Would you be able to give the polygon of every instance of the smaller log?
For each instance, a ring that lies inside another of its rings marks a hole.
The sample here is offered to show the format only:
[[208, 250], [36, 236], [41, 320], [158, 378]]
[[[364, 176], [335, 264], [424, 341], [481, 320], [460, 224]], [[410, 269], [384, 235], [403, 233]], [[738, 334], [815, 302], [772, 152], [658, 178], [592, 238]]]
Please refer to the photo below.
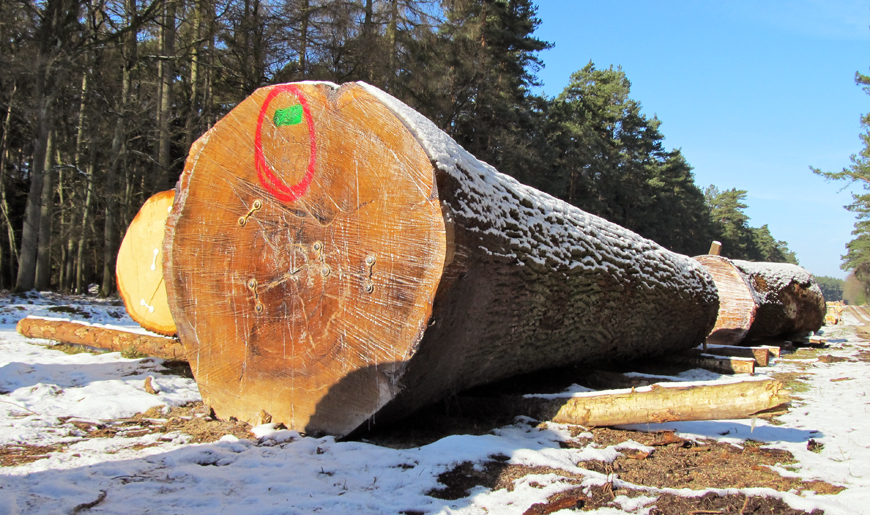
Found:
[[671, 355], [667, 357], [667, 361], [674, 364], [691, 366], [701, 368], [719, 373], [728, 374], [754, 374], [755, 358], [729, 357], [721, 357], [695, 350], [691, 350], [684, 353]]
[[678, 383], [657, 384], [647, 387], [624, 391], [586, 393], [567, 398], [550, 399], [542, 403], [535, 418], [550, 420], [557, 423], [574, 424], [588, 427], [703, 420], [742, 419], [754, 417], [769, 411], [785, 408], [790, 399], [783, 383], [775, 379], [760, 378], [732, 383], [682, 385]]
[[765, 367], [769, 366], [769, 360], [771, 355], [770, 348], [765, 346], [753, 347], [721, 346], [716, 346], [708, 345], [705, 351], [709, 355], [750, 358], [755, 359], [756, 366]]
[[722, 243], [718, 241], [713, 241], [710, 248], [708, 252], [708, 255], [716, 255], [716, 256], [720, 255]]
[[147, 335], [64, 320], [28, 317], [19, 321], [16, 327], [17, 332], [25, 337], [46, 339], [62, 343], [82, 345], [113, 351], [133, 350], [146, 355], [171, 360], [186, 360], [184, 350], [180, 342], [175, 338]]
[[155, 194], [145, 202], [136, 216], [131, 222], [119, 249], [116, 264], [116, 275], [118, 290], [128, 314], [146, 330], [167, 336], [175, 335], [177, 330], [170, 312], [163, 273], [163, 244], [165, 224], [173, 205], [176, 191], [170, 190]]

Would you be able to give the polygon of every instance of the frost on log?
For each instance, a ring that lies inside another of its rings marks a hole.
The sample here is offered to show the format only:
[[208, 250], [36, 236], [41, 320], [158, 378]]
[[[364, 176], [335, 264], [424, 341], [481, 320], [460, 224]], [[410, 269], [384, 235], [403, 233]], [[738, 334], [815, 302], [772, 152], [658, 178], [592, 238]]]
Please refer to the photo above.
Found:
[[714, 255], [705, 255], [694, 258], [704, 265], [713, 277], [719, 290], [720, 304], [718, 318], [714, 327], [707, 339], [708, 343], [731, 345], [746, 341], [760, 340], [816, 331], [823, 325], [826, 307], [821, 290], [810, 273], [800, 266], [782, 263], [764, 263], [734, 260]]
[[690, 348], [701, 342], [714, 324], [718, 303], [714, 281], [699, 263], [510, 179], [474, 158], [422, 116], [380, 90], [364, 84], [295, 83], [262, 88], [246, 99], [192, 146], [166, 228], [164, 267], [170, 308], [205, 402], [220, 416], [252, 421], [264, 410], [275, 421], [306, 432], [345, 435], [360, 427], [392, 420], [452, 392], [522, 373], [560, 365], [633, 359]]
[[161, 253], [163, 246], [165, 224], [175, 196], [174, 189], [155, 194], [146, 201], [130, 224], [119, 249], [116, 264], [116, 277], [119, 292], [129, 316], [144, 328], [156, 333], [171, 336], [176, 334], [176, 328], [169, 309], [163, 271], [163, 257]]

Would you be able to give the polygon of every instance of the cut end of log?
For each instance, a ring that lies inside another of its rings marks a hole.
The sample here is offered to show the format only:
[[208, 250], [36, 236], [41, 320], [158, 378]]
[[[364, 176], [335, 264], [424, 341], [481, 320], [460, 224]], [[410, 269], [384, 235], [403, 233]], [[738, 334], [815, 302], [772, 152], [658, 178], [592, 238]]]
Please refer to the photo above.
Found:
[[147, 200], [131, 223], [122, 242], [117, 256], [116, 273], [118, 289], [128, 314], [145, 329], [160, 334], [171, 336], [176, 335], [176, 328], [169, 307], [163, 273], [163, 245], [165, 224], [173, 205], [175, 191], [171, 190], [156, 194]]
[[175, 207], [167, 223], [166, 270], [169, 304], [204, 400], [221, 417], [254, 422], [263, 410], [293, 429], [342, 435], [362, 423], [396, 394], [395, 372], [415, 351], [428, 322], [445, 259], [445, 230], [431, 161], [406, 128], [386, 107], [359, 86], [300, 83], [264, 87], [245, 100], [193, 145], [181, 178]]
[[703, 255], [695, 257], [707, 270], [711, 274], [719, 292], [719, 309], [716, 323], [706, 340], [707, 344], [724, 345], [733, 345], [743, 341], [755, 319], [756, 311], [756, 300], [750, 285], [729, 259], [716, 255]]

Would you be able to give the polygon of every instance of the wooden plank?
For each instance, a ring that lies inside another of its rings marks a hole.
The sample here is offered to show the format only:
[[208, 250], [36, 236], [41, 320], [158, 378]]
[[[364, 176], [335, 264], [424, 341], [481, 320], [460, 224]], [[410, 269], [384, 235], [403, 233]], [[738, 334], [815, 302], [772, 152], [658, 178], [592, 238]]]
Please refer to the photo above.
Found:
[[669, 355], [665, 360], [673, 364], [686, 365], [701, 368], [720, 373], [729, 374], [753, 374], [756, 361], [754, 358], [731, 357], [720, 357], [698, 351], [688, 351], [682, 354], [677, 354]]

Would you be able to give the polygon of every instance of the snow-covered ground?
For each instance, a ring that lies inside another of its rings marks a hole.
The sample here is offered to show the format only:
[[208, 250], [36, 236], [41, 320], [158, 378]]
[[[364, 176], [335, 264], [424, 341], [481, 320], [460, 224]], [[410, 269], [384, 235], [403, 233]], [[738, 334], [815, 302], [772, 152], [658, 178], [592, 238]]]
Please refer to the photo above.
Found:
[[[33, 513], [216, 513], [309, 514], [483, 513], [520, 514], [559, 491], [579, 486], [555, 474], [527, 475], [515, 481], [513, 490], [475, 487], [466, 498], [447, 502], [425, 494], [440, 487], [438, 475], [465, 461], [481, 465], [495, 455], [507, 456], [508, 463], [548, 467], [577, 475], [584, 486], [599, 485], [615, 478], [576, 466], [585, 460], [612, 460], [622, 451], [645, 447], [630, 441], [611, 447], [562, 448], [559, 442], [575, 441], [567, 427], [549, 423], [544, 429], [525, 417], [483, 436], [453, 435], [419, 448], [393, 449], [360, 442], [336, 442], [332, 437], [312, 438], [268, 425], [253, 428], [258, 439], [242, 440], [229, 435], [214, 443], [196, 444], [182, 432], [136, 436], [136, 431], [107, 438], [84, 438], [87, 425], [108, 424], [158, 406], [180, 406], [200, 398], [193, 380], [163, 373], [160, 359], [125, 359], [118, 353], [69, 355], [49, 348], [49, 342], [23, 338], [15, 332], [15, 322], [26, 315], [65, 317], [92, 323], [138, 328], [119, 304], [87, 298], [62, 298], [49, 294], [14, 297], [0, 294], [0, 446], [50, 446], [45, 458], [17, 466], [0, 467], [0, 514]], [[847, 487], [841, 493], [829, 496], [754, 488], [742, 492], [779, 497], [794, 508], [810, 511], [816, 507], [829, 514], [870, 512], [870, 364], [863, 361], [827, 363], [783, 360], [775, 365], [777, 371], [805, 373], [807, 388], [777, 426], [760, 419], [644, 425], [642, 430], [675, 429], [685, 438], [702, 437], [741, 444], [747, 437], [793, 453], [799, 463], [779, 470], [780, 474], [820, 480]], [[847, 325], [825, 330], [832, 347], [824, 352], [836, 356], [851, 356], [868, 349], [855, 332], [856, 320], [847, 317]], [[660, 492], [697, 495], [696, 491], [631, 487], [648, 491], [640, 498], [615, 497], [622, 508], [603, 508], [594, 513], [650, 513]], [[825, 445], [820, 452], [809, 452], [806, 444], [811, 438]], [[707, 372], [689, 372], [683, 379], [711, 378]], [[158, 394], [146, 393], [145, 380], [150, 376]]]

